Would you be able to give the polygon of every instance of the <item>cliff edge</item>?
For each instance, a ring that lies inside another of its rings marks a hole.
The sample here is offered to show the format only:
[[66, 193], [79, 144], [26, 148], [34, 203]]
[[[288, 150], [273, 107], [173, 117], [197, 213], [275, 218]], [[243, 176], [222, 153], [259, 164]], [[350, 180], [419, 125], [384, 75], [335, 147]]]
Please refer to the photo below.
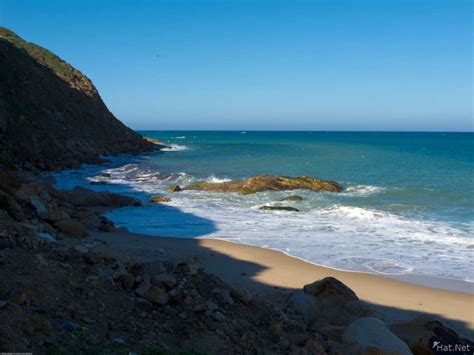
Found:
[[109, 111], [90, 79], [48, 50], [24, 40], [8, 29], [0, 26], [0, 161], [12, 162], [21, 167], [48, 170], [74, 167], [84, 162], [97, 162], [100, 156], [124, 153], [138, 153], [157, 149], [156, 145], [146, 141], [138, 134], [123, 124]]

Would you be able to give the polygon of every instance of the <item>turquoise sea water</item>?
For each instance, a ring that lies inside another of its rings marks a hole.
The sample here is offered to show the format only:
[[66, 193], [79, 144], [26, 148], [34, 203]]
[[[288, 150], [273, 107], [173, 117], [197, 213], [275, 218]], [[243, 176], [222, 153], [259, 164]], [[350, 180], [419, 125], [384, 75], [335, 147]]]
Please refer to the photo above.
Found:
[[[58, 178], [58, 185], [67, 186], [78, 183], [87, 184], [89, 180], [106, 180], [110, 185], [93, 187], [97, 189], [110, 189], [137, 196], [145, 202], [144, 207], [118, 210], [109, 215], [115, 222], [134, 231], [163, 236], [219, 238], [277, 249], [312, 262], [344, 269], [382, 273], [414, 273], [474, 280], [473, 198], [474, 194], [474, 133], [388, 133], [366, 132], [272, 132], [142, 131], [143, 136], [162, 139], [172, 149], [140, 157], [118, 157], [107, 167], [87, 167], [79, 171], [63, 173]], [[197, 180], [218, 181], [254, 176], [263, 174], [296, 176], [307, 175], [339, 181], [345, 189], [340, 194], [303, 191], [283, 192], [266, 192], [247, 196], [191, 191], [168, 195], [174, 200], [167, 206], [145, 203], [150, 194], [163, 193], [166, 186], [177, 183], [181, 185]], [[294, 206], [302, 212], [296, 213], [258, 210], [264, 204]], [[281, 198], [297, 193], [305, 199], [301, 202], [280, 202]], [[104, 170], [111, 176], [100, 176]]]

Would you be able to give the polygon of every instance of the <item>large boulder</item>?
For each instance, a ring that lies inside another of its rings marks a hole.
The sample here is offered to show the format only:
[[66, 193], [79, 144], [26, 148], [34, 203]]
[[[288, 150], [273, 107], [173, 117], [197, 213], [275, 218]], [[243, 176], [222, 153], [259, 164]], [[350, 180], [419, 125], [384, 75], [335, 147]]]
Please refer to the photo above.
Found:
[[331, 301], [335, 303], [344, 304], [348, 302], [359, 300], [357, 296], [350, 288], [340, 281], [333, 277], [327, 277], [325, 278], [314, 282], [310, 284], [305, 285], [303, 289], [305, 293], [313, 296], [319, 299], [323, 299], [327, 301]]
[[362, 318], [356, 320], [347, 327], [343, 334], [343, 342], [347, 349], [351, 348], [350, 352], [371, 354], [391, 354], [408, 355], [412, 354], [407, 344], [400, 339], [387, 328], [383, 321], [376, 318], [368, 317]]
[[471, 354], [474, 349], [474, 343], [457, 335], [455, 331], [445, 326], [437, 320], [430, 317], [421, 316], [409, 322], [392, 325], [389, 329], [407, 344], [414, 354], [424, 355], [425, 354], [440, 354], [447, 353], [448, 350], [443, 347], [457, 344], [459, 349], [458, 354]]
[[73, 220], [62, 220], [55, 223], [54, 222], [54, 226], [60, 230], [62, 232], [71, 236], [79, 238], [83, 237], [87, 234], [87, 230], [85, 226], [81, 223], [77, 221]]
[[251, 194], [263, 191], [277, 191], [302, 189], [317, 191], [340, 192], [342, 189], [341, 185], [336, 182], [305, 176], [297, 177], [263, 175], [243, 180], [234, 180], [220, 183], [210, 182], [201, 182], [193, 183], [185, 187], [185, 189], [192, 190], [202, 190], [214, 192], [235, 192], [243, 194]]
[[327, 277], [304, 286], [304, 293], [309, 296], [313, 297], [317, 302], [319, 306], [319, 311], [316, 317], [319, 321], [323, 321], [329, 324], [341, 326], [349, 324], [358, 318], [372, 315], [372, 311], [367, 304], [359, 300], [355, 293], [347, 286], [338, 280], [332, 277]]

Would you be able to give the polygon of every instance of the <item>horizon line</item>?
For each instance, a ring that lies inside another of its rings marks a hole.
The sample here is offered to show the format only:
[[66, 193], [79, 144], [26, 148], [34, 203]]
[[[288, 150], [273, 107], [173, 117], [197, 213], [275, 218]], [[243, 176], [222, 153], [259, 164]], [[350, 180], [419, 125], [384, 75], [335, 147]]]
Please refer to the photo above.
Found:
[[391, 130], [301, 130], [269, 129], [137, 129], [131, 128], [135, 131], [147, 131], [170, 132], [174, 131], [189, 132], [195, 131], [200, 132], [320, 132], [349, 133], [353, 132], [368, 133], [474, 133], [474, 130], [468, 131], [433, 131], [413, 130], [409, 131]]

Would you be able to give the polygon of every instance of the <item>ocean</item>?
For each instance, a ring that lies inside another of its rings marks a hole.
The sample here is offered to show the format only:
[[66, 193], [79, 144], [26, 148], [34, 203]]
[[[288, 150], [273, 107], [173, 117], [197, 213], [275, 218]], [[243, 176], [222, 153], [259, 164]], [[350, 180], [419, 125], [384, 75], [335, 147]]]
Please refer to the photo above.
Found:
[[[328, 132], [234, 131], [140, 131], [143, 136], [160, 139], [171, 147], [162, 151], [137, 157], [127, 156], [112, 157], [106, 166], [90, 165], [56, 174], [58, 187], [66, 188], [81, 185], [97, 190], [108, 190], [133, 196], [143, 200], [143, 206], [115, 210], [107, 215], [119, 226], [125, 226], [131, 231], [150, 235], [186, 238], [215, 238], [275, 249], [311, 262], [340, 269], [393, 275], [418, 274], [474, 281], [474, 133]], [[307, 175], [340, 182], [345, 189], [340, 193], [301, 191], [264, 192], [251, 195], [194, 191], [167, 193], [166, 187], [175, 184], [183, 186], [190, 182], [202, 180], [220, 182], [254, 176], [262, 174], [297, 176]], [[283, 205], [297, 208], [301, 212], [259, 210], [262, 205]], [[172, 197], [171, 203], [155, 204], [147, 201], [154, 193]], [[297, 194], [303, 197], [303, 201], [280, 201], [283, 197]], [[90, 185], [90, 181], [105, 181], [107, 185]]]

